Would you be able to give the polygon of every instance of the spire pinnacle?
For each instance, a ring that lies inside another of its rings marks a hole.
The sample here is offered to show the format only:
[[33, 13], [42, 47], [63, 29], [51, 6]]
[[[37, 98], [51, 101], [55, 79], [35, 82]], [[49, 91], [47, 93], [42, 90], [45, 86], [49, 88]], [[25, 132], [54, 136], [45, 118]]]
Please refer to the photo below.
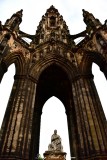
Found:
[[84, 22], [86, 23], [87, 27], [91, 27], [92, 29], [97, 28], [101, 25], [101, 22], [97, 19], [96, 19], [92, 13], [90, 13], [87, 11], [83, 9], [82, 11], [83, 11]]
[[54, 13], [59, 15], [59, 13], [57, 9], [52, 5], [51, 5], [49, 9], [48, 8], [45, 15], [47, 15], [51, 13]]
[[16, 12], [16, 15], [20, 16], [21, 18], [23, 14], [22, 15], [23, 11], [23, 9], [19, 10], [21, 11]]

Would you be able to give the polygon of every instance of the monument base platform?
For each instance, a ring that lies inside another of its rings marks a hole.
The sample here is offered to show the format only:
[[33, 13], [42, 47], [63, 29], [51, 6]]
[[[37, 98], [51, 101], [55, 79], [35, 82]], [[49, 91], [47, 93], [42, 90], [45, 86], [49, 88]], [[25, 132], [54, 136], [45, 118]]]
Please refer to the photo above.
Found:
[[46, 151], [44, 154], [44, 159], [47, 160], [66, 160], [66, 153], [64, 152], [52, 151], [54, 152], [50, 151]]

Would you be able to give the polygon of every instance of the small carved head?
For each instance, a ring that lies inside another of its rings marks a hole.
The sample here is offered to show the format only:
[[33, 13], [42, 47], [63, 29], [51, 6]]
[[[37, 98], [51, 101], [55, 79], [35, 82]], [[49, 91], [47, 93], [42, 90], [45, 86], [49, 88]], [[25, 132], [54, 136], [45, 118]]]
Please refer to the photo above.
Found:
[[57, 130], [54, 130], [54, 134], [57, 134]]

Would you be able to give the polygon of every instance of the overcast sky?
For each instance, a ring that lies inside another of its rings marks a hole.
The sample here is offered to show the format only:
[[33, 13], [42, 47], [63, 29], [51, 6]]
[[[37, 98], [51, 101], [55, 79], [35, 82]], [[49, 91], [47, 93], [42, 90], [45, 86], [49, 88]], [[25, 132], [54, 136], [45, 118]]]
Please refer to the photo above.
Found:
[[[36, 29], [42, 16], [51, 5], [54, 5], [58, 10], [61, 15], [62, 15], [68, 26], [71, 34], [75, 34], [85, 30], [85, 25], [83, 21], [82, 10], [83, 9], [84, 9], [94, 14], [94, 16], [100, 20], [103, 24], [107, 16], [107, 0], [38, 0], [40, 1], [34, 0], [0, 0], [0, 19], [4, 25], [5, 20], [13, 16], [11, 15], [21, 9], [23, 9], [23, 20], [20, 26], [20, 29], [25, 32], [31, 34], [35, 34]], [[64, 107], [60, 101], [54, 97], [47, 101], [44, 107], [41, 125], [42, 127], [41, 132], [40, 153], [42, 154], [48, 147], [49, 142], [50, 144], [50, 138], [52, 134], [54, 129], [58, 129], [58, 133], [61, 136], [64, 149], [64, 151], [68, 153], [68, 155], [67, 159], [69, 160], [69, 146], [67, 129], [67, 125], [65, 112]], [[10, 66], [8, 71], [5, 75], [3, 79], [2, 83], [0, 87], [0, 126], [1, 124], [8, 99], [9, 95], [10, 94], [8, 90], [11, 90], [13, 81], [13, 75], [15, 74], [15, 70], [13, 65], [11, 66]], [[101, 72], [99, 70], [98, 66], [94, 66], [93, 72], [95, 77], [95, 82], [97, 86], [101, 100], [107, 118], [106, 99], [107, 91], [107, 87], [105, 78]], [[48, 118], [47, 113], [48, 112], [50, 116]], [[59, 112], [60, 114], [60, 120], [59, 117]], [[53, 99], [53, 101], [50, 100]]]

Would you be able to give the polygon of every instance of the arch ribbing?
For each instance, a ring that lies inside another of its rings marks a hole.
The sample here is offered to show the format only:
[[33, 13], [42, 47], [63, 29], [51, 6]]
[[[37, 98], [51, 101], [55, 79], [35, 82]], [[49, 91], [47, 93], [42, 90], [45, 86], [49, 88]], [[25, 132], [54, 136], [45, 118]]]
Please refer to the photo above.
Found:
[[62, 57], [58, 56], [60, 57], [49, 56], [49, 57], [44, 58], [46, 59], [42, 59], [35, 64], [34, 64], [30, 70], [30, 76], [33, 77], [37, 82], [39, 78], [39, 77], [44, 70], [48, 67], [53, 64], [55, 64], [61, 67], [67, 74], [69, 78], [69, 79], [73, 79], [78, 73], [76, 66], [75, 66], [71, 63]]
[[89, 73], [91, 74], [92, 73], [91, 68], [92, 68], [92, 64], [93, 62], [97, 64], [104, 73], [106, 76], [107, 72], [105, 72], [105, 70], [107, 67], [107, 63], [105, 59], [101, 54], [97, 52], [85, 51], [85, 53], [82, 59], [81, 68], [83, 74], [88, 74], [86, 73], [90, 74]]
[[23, 74], [24, 70], [25, 59], [24, 58], [23, 54], [20, 52], [13, 52], [15, 53], [11, 53], [8, 55], [2, 60], [6, 67], [7, 69], [13, 62], [15, 64], [16, 70], [16, 74], [20, 75]]

